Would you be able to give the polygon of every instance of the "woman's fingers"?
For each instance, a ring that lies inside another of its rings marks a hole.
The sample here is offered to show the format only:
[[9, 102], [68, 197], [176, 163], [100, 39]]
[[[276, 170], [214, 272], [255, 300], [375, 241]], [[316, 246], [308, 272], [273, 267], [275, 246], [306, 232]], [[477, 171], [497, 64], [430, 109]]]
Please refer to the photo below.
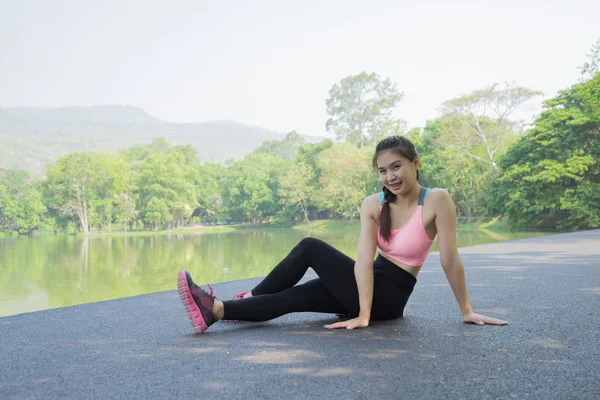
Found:
[[351, 330], [357, 328], [364, 328], [368, 326], [368, 321], [364, 321], [358, 318], [354, 318], [349, 320], [343, 321], [328, 325], [323, 326], [328, 329], [336, 329], [345, 328], [349, 330]]
[[488, 317], [484, 317], [484, 322], [485, 324], [498, 325], [506, 325], [509, 323], [506, 321], [495, 318]]
[[473, 313], [468, 316], [468, 317], [463, 320], [466, 322], [468, 322], [480, 325], [488, 324], [493, 325], [507, 325], [508, 323], [509, 322], [505, 321], [499, 319]]
[[343, 322], [338, 322], [333, 324], [325, 325], [324, 326], [325, 328], [330, 329], [334, 329], [345, 328], [348, 326], [348, 322], [350, 321], [341, 321]]

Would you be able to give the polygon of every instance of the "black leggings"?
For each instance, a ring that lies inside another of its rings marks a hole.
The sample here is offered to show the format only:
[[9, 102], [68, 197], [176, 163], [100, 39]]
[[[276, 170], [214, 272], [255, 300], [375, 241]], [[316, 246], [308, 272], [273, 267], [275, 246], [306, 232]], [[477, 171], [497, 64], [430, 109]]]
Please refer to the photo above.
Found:
[[[305, 238], [299, 242], [285, 258], [251, 291], [253, 297], [238, 300], [224, 301], [224, 320], [265, 321], [293, 312], [317, 312], [343, 314], [353, 318], [359, 315], [359, 297], [354, 272], [354, 260], [319, 239]], [[405, 305], [416, 283], [416, 277], [379, 255], [374, 264], [374, 291], [371, 315], [371, 320], [398, 318], [402, 316]], [[295, 286], [304, 275], [310, 266], [319, 277], [300, 285]]]

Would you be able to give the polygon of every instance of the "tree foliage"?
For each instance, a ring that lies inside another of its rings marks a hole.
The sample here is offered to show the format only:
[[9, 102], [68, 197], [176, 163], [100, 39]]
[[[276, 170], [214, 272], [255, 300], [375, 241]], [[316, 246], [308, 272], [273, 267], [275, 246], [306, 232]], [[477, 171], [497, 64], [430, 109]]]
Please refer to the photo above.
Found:
[[275, 140], [271, 141], [266, 141], [257, 148], [254, 153], [260, 154], [262, 153], [269, 154], [277, 158], [280, 158], [289, 161], [293, 161], [296, 157], [300, 148], [305, 142], [304, 138], [297, 132], [293, 131], [288, 133], [284, 139], [280, 141]]
[[594, 44], [591, 48], [590, 53], [587, 54], [587, 60], [580, 68], [582, 79], [584, 81], [591, 79], [600, 71], [600, 37]]
[[[138, 208], [142, 214], [146, 227], [166, 227], [170, 228], [182, 226], [191, 216], [198, 204], [195, 190], [198, 163], [195, 157], [195, 152], [189, 146], [176, 146], [172, 147], [168, 145], [149, 152], [140, 164], [137, 179], [139, 189]], [[166, 202], [166, 209], [156, 201], [152, 201], [153, 198]], [[154, 220], [152, 216], [161, 216], [159, 220]], [[146, 209], [149, 205], [153, 205], [150, 210]]]
[[48, 227], [47, 222], [46, 215], [47, 210], [42, 200], [41, 194], [39, 190], [39, 181], [31, 178], [30, 174], [24, 171], [0, 169], [0, 231], [13, 231], [22, 234], [31, 234], [37, 231]]
[[390, 131], [398, 129], [399, 124], [392, 119], [392, 112], [398, 102], [402, 100], [404, 94], [399, 91], [396, 84], [389, 78], [381, 80], [377, 74], [363, 72], [357, 75], [346, 77], [332, 87], [329, 92], [329, 97], [326, 101], [327, 114], [331, 117], [327, 120], [326, 127], [327, 131], [335, 134], [337, 139], [350, 142], [362, 148], [368, 143], [374, 145], [380, 137], [384, 136]]
[[57, 231], [75, 228], [80, 231], [143, 230], [171, 229], [199, 222], [206, 224], [270, 222], [283, 225], [326, 218], [358, 218], [361, 199], [381, 189], [377, 174], [370, 168], [375, 142], [390, 134], [406, 134], [415, 144], [421, 160], [420, 181], [426, 187], [445, 187], [454, 198], [459, 216], [506, 216], [515, 227], [557, 227], [561, 229], [600, 227], [600, 72], [545, 102], [545, 110], [525, 136], [521, 133], [522, 125], [516, 118], [518, 108], [539, 93], [523, 87], [494, 85], [445, 102], [442, 116], [408, 132], [403, 122], [391, 117], [391, 110], [403, 96], [389, 79], [382, 80], [375, 74], [362, 74], [344, 79], [332, 88], [327, 104], [330, 117], [326, 127], [341, 140], [308, 144], [294, 131], [280, 141], [268, 141], [242, 159], [219, 164], [208, 162], [200, 164], [196, 150], [190, 146], [172, 145], [163, 139], [116, 154], [87, 152], [64, 155], [48, 168], [46, 181], [33, 179], [24, 171], [0, 170], [0, 230], [31, 234], [41, 230]]
[[438, 140], [441, 144], [458, 149], [466, 155], [479, 161], [487, 163], [496, 169], [496, 158], [507, 146], [512, 135], [519, 131], [520, 121], [514, 121], [509, 119], [516, 110], [530, 99], [541, 94], [540, 92], [506, 83], [503, 88], [496, 84], [474, 91], [466, 95], [457, 97], [444, 103], [442, 109], [446, 115], [443, 117], [444, 127]]
[[[420, 183], [427, 187], [441, 187], [446, 189], [452, 196], [457, 207], [457, 213], [458, 217], [478, 215], [482, 210], [478, 200], [482, 193], [483, 186], [493, 169], [489, 163], [482, 163], [473, 158], [468, 156], [458, 148], [442, 146], [439, 142], [440, 136], [447, 134], [447, 129], [448, 122], [445, 116], [432, 121], [428, 121], [424, 129], [418, 133], [414, 132], [409, 137], [415, 144], [420, 155], [422, 168], [420, 172]], [[468, 148], [474, 153], [477, 149]]]
[[357, 217], [361, 200], [365, 197], [366, 175], [369, 171], [369, 156], [374, 149], [368, 148], [369, 155], [367, 155], [365, 149], [360, 149], [349, 143], [340, 143], [320, 153], [317, 160], [317, 164], [322, 172], [321, 185], [321, 195], [318, 199], [321, 207], [329, 209], [345, 218]]
[[285, 202], [286, 206], [297, 207], [305, 221], [311, 226], [308, 211], [309, 203], [310, 203], [313, 190], [311, 183], [314, 177], [314, 171], [310, 166], [304, 163], [300, 163], [296, 168], [288, 170], [285, 174], [280, 176], [279, 191], [282, 201]]
[[547, 226], [568, 229], [580, 229], [600, 226], [600, 72], [594, 78], [562, 91], [554, 98], [545, 102], [545, 110], [537, 120], [533, 129], [510, 148], [500, 162], [502, 173], [498, 180], [500, 184], [494, 194], [494, 203], [490, 205], [494, 212], [506, 214], [514, 226]]
[[101, 187], [106, 183], [106, 176], [100, 166], [101, 160], [107, 153], [74, 153], [60, 158], [55, 166], [48, 168], [47, 173], [46, 197], [48, 207], [55, 210], [60, 216], [76, 219], [81, 229], [85, 233], [89, 232], [90, 223], [97, 215], [93, 205], [97, 203], [100, 198]]

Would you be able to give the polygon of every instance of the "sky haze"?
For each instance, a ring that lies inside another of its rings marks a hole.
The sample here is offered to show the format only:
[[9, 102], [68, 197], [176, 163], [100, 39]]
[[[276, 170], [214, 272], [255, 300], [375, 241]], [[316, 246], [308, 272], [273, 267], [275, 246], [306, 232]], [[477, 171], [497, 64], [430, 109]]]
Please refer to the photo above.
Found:
[[0, 106], [83, 106], [117, 104], [137, 106], [157, 117], [170, 122], [199, 122], [229, 119], [286, 133], [293, 130], [310, 135], [325, 135], [326, 110], [325, 103], [330, 87], [345, 77], [367, 71], [391, 78], [406, 95], [395, 111], [397, 117], [407, 121], [410, 127], [419, 126], [439, 115], [438, 108], [445, 100], [492, 83], [508, 81], [544, 92], [546, 99], [579, 80], [579, 69], [592, 45], [600, 36], [600, 2], [596, 1], [428, 1], [155, 1], [67, 1], [0, 1]]

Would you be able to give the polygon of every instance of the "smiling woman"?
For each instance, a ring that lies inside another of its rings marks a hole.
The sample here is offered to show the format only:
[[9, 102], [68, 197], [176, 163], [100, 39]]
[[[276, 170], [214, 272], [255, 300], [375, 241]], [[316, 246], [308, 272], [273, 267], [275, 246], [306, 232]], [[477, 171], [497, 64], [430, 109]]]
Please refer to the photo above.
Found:
[[[389, 242], [392, 221], [390, 209], [391, 204], [395, 203], [398, 194], [406, 187], [410, 188], [418, 184], [420, 163], [419, 157], [413, 144], [407, 138], [400, 136], [394, 136], [379, 143], [373, 158], [373, 167], [379, 171], [380, 179], [384, 186], [382, 191], [383, 197], [380, 218], [380, 233], [385, 240]], [[399, 224], [404, 226], [404, 222]], [[402, 184], [406, 181], [406, 185]]]
[[[265, 321], [292, 312], [321, 312], [347, 315], [350, 319], [325, 326], [330, 329], [342, 328], [351, 329], [368, 327], [370, 320], [382, 320], [400, 317], [417, 281], [418, 274], [426, 259], [434, 239], [438, 237], [441, 264], [454, 293], [465, 323], [504, 325], [508, 322], [474, 313], [468, 299], [463, 264], [456, 247], [456, 217], [454, 203], [446, 190], [422, 188], [418, 181], [420, 160], [413, 144], [403, 136], [390, 136], [376, 146], [373, 165], [378, 170], [383, 190], [364, 199], [360, 210], [361, 230], [356, 261], [320, 240], [306, 237], [252, 290], [238, 294], [233, 301], [217, 301], [210, 288], [210, 293], [196, 285], [187, 271], [181, 271], [178, 276], [178, 289], [192, 325], [200, 333], [219, 320]], [[310, 266], [319, 277], [303, 284], [297, 285]], [[380, 253], [374, 261], [376, 250]]]

